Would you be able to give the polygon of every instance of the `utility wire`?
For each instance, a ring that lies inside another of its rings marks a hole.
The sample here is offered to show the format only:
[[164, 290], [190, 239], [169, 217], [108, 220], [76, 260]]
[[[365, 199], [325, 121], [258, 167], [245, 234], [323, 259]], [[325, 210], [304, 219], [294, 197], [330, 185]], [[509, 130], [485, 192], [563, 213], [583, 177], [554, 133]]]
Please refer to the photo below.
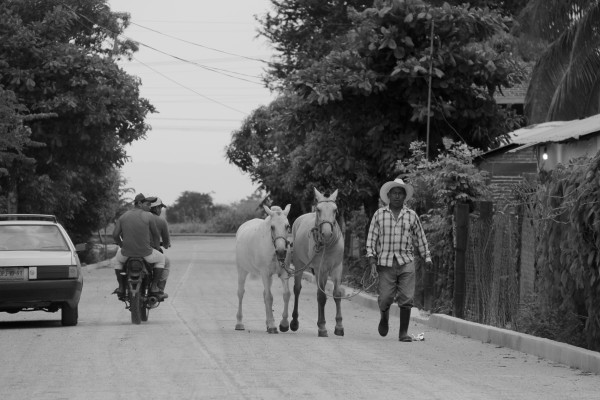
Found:
[[[188, 63], [213, 72], [219, 73], [226, 76], [236, 79], [252, 83], [254, 84], [263, 85], [262, 83], [234, 76], [228, 74], [234, 74], [246, 76], [251, 77], [260, 78], [255, 76], [226, 70], [212, 67], [205, 66], [201, 64], [170, 54], [146, 44], [135, 41], [143, 46], [165, 55], [176, 59], [183, 62]], [[131, 40], [136, 41], [124, 35], [119, 35]]]
[[167, 76], [132, 56], [133, 59], [150, 69], [156, 73], [162, 76], [166, 79], [178, 85], [185, 89], [189, 90], [203, 98], [227, 108], [245, 115], [247, 113], [227, 105], [211, 98], [200, 93], [195, 90], [180, 83]]
[[229, 55], [242, 58], [249, 60], [256, 61], [264, 63], [269, 64], [269, 62], [262, 59], [254, 58], [241, 55], [224, 51], [214, 48], [200, 44], [190, 41], [164, 33], [154, 29], [138, 24], [132, 21], [131, 24], [139, 27], [159, 34], [186, 43], [203, 48]]
[[198, 66], [198, 67], [236, 79], [260, 85], [262, 86], [262, 83], [253, 81], [238, 77], [230, 75], [221, 71], [226, 71], [233, 74], [244, 75], [250, 77], [260, 78], [258, 77], [244, 74], [217, 68], [208, 67], [201, 64], [190, 61], [173, 55], [136, 40], [127, 36], [123, 34], [120, 34], [93, 21], [91, 19], [75, 10], [69, 6], [63, 3], [63, 7], [64, 6], [69, 9], [73, 12], [80, 17], [85, 19], [93, 25], [97, 26], [103, 30], [110, 33], [114, 36], [120, 36], [128, 40], [136, 42], [140, 45], [148, 48], [165, 55], [176, 59], [183, 62]]

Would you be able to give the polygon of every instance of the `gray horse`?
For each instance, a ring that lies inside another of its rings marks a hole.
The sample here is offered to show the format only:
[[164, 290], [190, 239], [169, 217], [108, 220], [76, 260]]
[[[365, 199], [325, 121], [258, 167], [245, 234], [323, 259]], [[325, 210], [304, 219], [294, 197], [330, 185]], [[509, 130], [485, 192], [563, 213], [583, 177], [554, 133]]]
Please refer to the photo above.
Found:
[[269, 208], [263, 205], [265, 212], [269, 215], [264, 219], [257, 218], [247, 221], [240, 226], [236, 234], [236, 259], [238, 274], [238, 306], [236, 330], [244, 330], [242, 307], [243, 298], [245, 291], [244, 287], [248, 273], [254, 273], [261, 276], [264, 288], [263, 294], [266, 314], [267, 333], [278, 333], [273, 314], [273, 298], [271, 290], [272, 276], [276, 274], [281, 278], [283, 290], [284, 308], [279, 328], [283, 333], [289, 329], [288, 316], [288, 306], [290, 297], [288, 268], [283, 268], [288, 251], [289, 242], [287, 238], [289, 230], [287, 215], [290, 209], [289, 203], [284, 210], [277, 206]]
[[335, 335], [344, 336], [344, 329], [342, 324], [341, 303], [342, 290], [341, 292], [342, 265], [344, 250], [344, 242], [341, 229], [336, 221], [337, 207], [335, 202], [338, 194], [337, 189], [330, 197], [325, 197], [315, 188], [316, 207], [314, 212], [301, 215], [294, 223], [292, 229], [293, 247], [286, 260], [286, 264], [293, 263], [295, 269], [294, 278], [294, 304], [290, 328], [295, 331], [299, 328], [298, 315], [298, 308], [302, 277], [303, 271], [311, 267], [315, 273], [317, 283], [318, 319], [317, 324], [319, 337], [328, 337], [324, 310], [328, 295], [324, 292], [329, 276], [334, 282], [333, 297], [336, 304], [336, 318]]

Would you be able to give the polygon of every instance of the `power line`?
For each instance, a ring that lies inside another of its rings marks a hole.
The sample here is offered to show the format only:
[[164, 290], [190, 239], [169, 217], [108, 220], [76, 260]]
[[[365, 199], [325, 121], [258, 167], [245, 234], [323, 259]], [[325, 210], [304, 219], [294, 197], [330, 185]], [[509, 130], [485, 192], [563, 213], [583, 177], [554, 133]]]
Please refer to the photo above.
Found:
[[120, 36], [129, 40], [137, 43], [142, 46], [149, 48], [155, 51], [168, 56], [176, 59], [180, 61], [192, 64], [204, 69], [230, 77], [236, 79], [256, 84], [263, 85], [261, 83], [230, 75], [221, 71], [226, 71], [230, 73], [252, 77], [257, 78], [261, 78], [259, 77], [253, 76], [226, 70], [217, 68], [209, 67], [173, 55], [155, 48], [140, 41], [138, 41], [125, 35], [111, 30], [91, 20], [91, 19], [75, 10], [66, 4], [62, 3], [62, 5], [69, 9], [77, 15], [103, 30], [110, 33], [115, 36]]
[[132, 22], [130, 24], [140, 27], [167, 37], [187, 43], [196, 46], [214, 51], [225, 54], [249, 60], [256, 61], [268, 64], [268, 62], [264, 60], [260, 59], [241, 55], [224, 51], [197, 43], [180, 38], [176, 37], [142, 25]]
[[[198, 66], [198, 67], [230, 77], [236, 79], [248, 82], [255, 84], [262, 85], [262, 83], [253, 81], [246, 79], [230, 75], [228, 74], [230, 73], [255, 78], [261, 78], [256, 76], [236, 72], [218, 68], [210, 67], [176, 56], [155, 48], [149, 45], [135, 41], [145, 47], [183, 62]], [[119, 35], [131, 40], [136, 41], [124, 35]]]
[[146, 65], [141, 61], [132, 56], [133, 59], [142, 64], [147, 66], [150, 69], [156, 73], [162, 76], [166, 79], [178, 85], [187, 90], [191, 91], [196, 94], [203, 98], [227, 108], [234, 111], [244, 114], [246, 114], [245, 112], [229, 106], [202, 94], [193, 89], [186, 86], [182, 84], [163, 74], [150, 66]]

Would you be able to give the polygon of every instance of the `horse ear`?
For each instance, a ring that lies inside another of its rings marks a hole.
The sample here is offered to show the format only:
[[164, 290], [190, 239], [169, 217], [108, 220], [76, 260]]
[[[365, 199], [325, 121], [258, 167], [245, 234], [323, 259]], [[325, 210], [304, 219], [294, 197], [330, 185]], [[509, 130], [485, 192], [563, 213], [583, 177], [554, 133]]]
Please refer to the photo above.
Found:
[[316, 188], [315, 186], [314, 190], [317, 202], [322, 201], [323, 197], [323, 196]]
[[283, 211], [284, 215], [287, 216], [290, 210], [291, 206], [291, 204], [288, 204]]
[[335, 201], [337, 197], [338, 193], [338, 192], [337, 188], [329, 198], [329, 200]]
[[265, 205], [263, 205], [263, 207], [266, 212], [270, 217], [273, 213], [266, 205]]

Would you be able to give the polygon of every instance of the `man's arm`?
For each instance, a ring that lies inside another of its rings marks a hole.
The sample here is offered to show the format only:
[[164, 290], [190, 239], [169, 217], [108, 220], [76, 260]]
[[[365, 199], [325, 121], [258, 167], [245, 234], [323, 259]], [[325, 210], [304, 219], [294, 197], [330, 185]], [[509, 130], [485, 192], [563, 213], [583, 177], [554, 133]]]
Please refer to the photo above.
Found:
[[149, 219], [149, 227], [151, 236], [150, 239], [151, 243], [150, 244], [152, 247], [156, 249], [160, 249], [160, 232], [158, 228], [155, 220], [154, 215], [149, 213], [151, 216]]
[[413, 237], [415, 241], [414, 244], [418, 249], [420, 255], [424, 258], [426, 263], [432, 263], [431, 257], [430, 250], [429, 252], [428, 244], [425, 233], [419, 218], [415, 213], [416, 220], [413, 226]]
[[170, 241], [170, 236], [168, 228], [168, 222], [163, 219], [161, 219], [161, 232], [162, 246], [166, 249], [167, 249], [171, 246]]
[[122, 246], [122, 240], [121, 235], [122, 231], [120, 221], [120, 219], [116, 221], [112, 236], [115, 243], [120, 247]]
[[376, 218], [377, 216], [377, 211], [373, 216], [370, 224], [366, 242], [366, 255], [368, 259], [369, 264], [371, 268], [371, 273], [373, 276], [377, 276], [377, 266], [378, 256], [376, 252], [377, 250], [377, 245], [379, 238], [379, 226]]

